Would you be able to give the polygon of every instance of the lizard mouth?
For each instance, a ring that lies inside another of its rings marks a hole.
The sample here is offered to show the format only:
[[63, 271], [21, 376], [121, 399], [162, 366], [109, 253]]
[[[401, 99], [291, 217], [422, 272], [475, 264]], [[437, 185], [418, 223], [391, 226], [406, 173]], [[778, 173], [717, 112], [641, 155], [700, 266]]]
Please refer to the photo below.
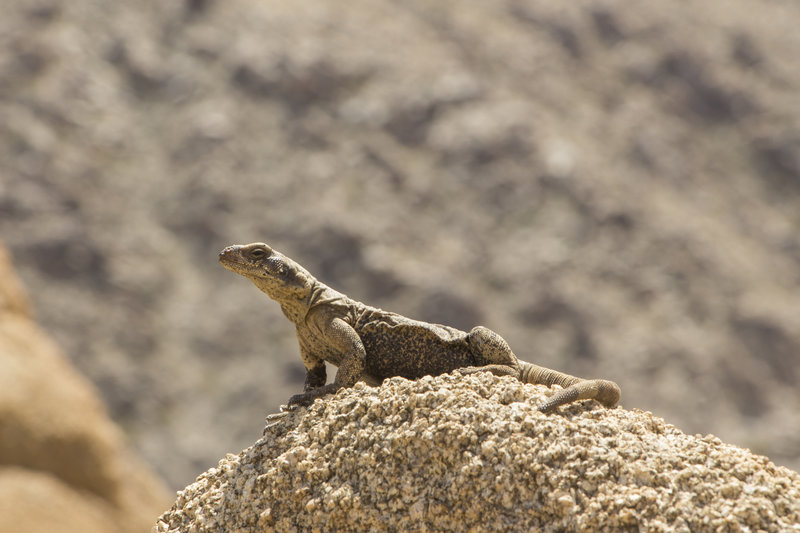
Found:
[[241, 263], [238, 259], [237, 251], [234, 246], [229, 246], [224, 249], [219, 253], [218, 258], [220, 262], [225, 263]]
[[242, 267], [246, 268], [251, 266], [247, 261], [242, 258], [238, 247], [234, 245], [235, 246], [228, 246], [219, 253], [218, 258], [219, 262], [226, 268], [233, 267]]

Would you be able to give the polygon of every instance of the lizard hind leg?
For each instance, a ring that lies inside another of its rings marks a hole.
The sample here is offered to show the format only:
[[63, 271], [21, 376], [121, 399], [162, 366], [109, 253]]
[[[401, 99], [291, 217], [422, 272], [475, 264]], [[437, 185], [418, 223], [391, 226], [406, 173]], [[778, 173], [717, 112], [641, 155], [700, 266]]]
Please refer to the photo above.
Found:
[[465, 367], [458, 369], [460, 373], [465, 374], [488, 371], [498, 376], [508, 375], [519, 378], [520, 370], [517, 359], [508, 344], [500, 335], [489, 329], [482, 326], [477, 326], [470, 331], [467, 337], [468, 344], [473, 356], [473, 366]]

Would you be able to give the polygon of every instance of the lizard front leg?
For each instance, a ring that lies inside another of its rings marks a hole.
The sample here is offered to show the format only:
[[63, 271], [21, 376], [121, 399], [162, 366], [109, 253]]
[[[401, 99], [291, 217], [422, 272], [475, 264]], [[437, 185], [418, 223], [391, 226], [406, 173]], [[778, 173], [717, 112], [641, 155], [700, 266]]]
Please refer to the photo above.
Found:
[[[357, 383], [364, 371], [366, 354], [362, 341], [354, 329], [341, 319], [336, 318], [322, 325], [323, 337], [339, 353], [343, 354], [333, 383], [325, 385], [324, 362], [319, 363], [324, 367], [321, 374], [318, 370], [311, 382], [315, 387], [309, 389], [309, 377], [312, 371], [307, 372], [306, 386], [303, 393], [292, 396], [289, 400], [288, 405], [309, 405], [317, 398], [334, 393], [342, 387], [351, 387]], [[318, 381], [322, 375], [322, 382]]]
[[[327, 378], [326, 368], [323, 360], [319, 360], [317, 364], [311, 367], [306, 369], [306, 377], [304, 385], [303, 392], [308, 392], [325, 385]], [[301, 355], [304, 361], [307, 359], [306, 355], [302, 353], [302, 348], [301, 351]]]

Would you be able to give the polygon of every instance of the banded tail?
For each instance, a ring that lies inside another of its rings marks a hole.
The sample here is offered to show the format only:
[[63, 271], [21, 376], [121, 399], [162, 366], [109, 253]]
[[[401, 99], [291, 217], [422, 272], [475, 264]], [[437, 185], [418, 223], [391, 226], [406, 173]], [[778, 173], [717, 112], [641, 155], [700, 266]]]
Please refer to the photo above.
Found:
[[607, 408], [613, 408], [619, 400], [621, 392], [619, 386], [611, 381], [600, 379], [594, 379], [588, 380], [580, 378], [523, 361], [519, 361], [520, 371], [520, 381], [527, 383], [551, 386], [556, 384], [563, 387], [538, 408], [539, 412], [548, 413], [562, 405], [585, 399], [593, 399], [598, 401]]

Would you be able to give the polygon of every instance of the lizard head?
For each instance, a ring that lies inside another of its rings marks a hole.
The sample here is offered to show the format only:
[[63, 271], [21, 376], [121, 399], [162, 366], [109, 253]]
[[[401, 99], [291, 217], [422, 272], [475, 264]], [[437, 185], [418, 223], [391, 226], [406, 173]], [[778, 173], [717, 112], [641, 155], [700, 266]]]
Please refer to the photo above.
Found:
[[305, 269], [288, 257], [272, 249], [269, 245], [262, 243], [252, 243], [245, 245], [231, 245], [222, 250], [219, 254], [219, 260], [225, 268], [248, 278], [265, 293], [275, 300], [280, 300], [289, 296], [304, 298], [311, 289], [313, 278]]

